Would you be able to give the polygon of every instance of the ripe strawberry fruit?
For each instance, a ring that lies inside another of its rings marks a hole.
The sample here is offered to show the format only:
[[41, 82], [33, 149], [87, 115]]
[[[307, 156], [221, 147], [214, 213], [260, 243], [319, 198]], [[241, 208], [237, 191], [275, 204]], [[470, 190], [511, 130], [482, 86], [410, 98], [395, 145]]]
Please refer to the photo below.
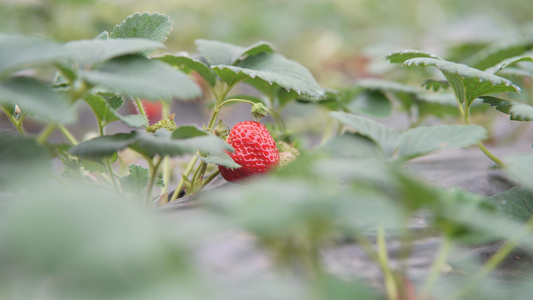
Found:
[[[156, 102], [153, 102], [145, 100], [141, 100], [141, 104], [142, 104], [148, 120], [150, 125], [152, 125], [161, 120], [162, 114], [162, 104], [160, 101]], [[131, 102], [132, 110], [139, 114], [139, 110], [137, 106], [134, 102]]]
[[233, 181], [247, 177], [256, 174], [264, 173], [274, 168], [278, 165], [280, 158], [279, 153], [274, 140], [264, 125], [260, 123], [252, 121], [247, 121], [236, 124], [231, 130], [226, 141], [235, 149], [235, 153], [228, 153], [241, 168], [232, 169], [221, 166], [219, 168], [222, 177], [228, 181]]

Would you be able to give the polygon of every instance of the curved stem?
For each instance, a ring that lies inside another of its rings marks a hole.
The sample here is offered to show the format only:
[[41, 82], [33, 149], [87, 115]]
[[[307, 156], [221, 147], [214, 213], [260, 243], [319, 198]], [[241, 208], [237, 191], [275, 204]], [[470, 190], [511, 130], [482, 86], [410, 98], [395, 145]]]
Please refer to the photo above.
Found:
[[456, 98], [461, 117], [466, 121], [465, 118], [465, 110], [463, 106], [463, 102], [462, 104], [461, 102], [457, 96], [454, 98]]
[[207, 177], [202, 184], [202, 187], [206, 186], [207, 184], [213, 180], [216, 176], [220, 174], [220, 172], [217, 168], [217, 170]]
[[215, 110], [214, 110], [208, 125], [208, 129], [214, 129], [215, 125], [216, 125], [216, 121], [218, 118], [219, 113], [220, 109], [219, 108], [215, 108]]
[[252, 105], [256, 104], [254, 102], [247, 100], [243, 99], [233, 98], [234, 99], [229, 99], [224, 101], [218, 105], [215, 109], [216, 110], [220, 110], [221, 107], [226, 104], [232, 102], [238, 102], [247, 103]]
[[136, 104], [137, 108], [139, 112], [142, 116], [147, 117], [147, 115], [141, 100], [137, 97], [135, 97], [134, 100]]
[[399, 298], [398, 287], [393, 273], [390, 267], [389, 263], [387, 250], [386, 245], [385, 232], [384, 228], [381, 224], [378, 229], [377, 242], [378, 250], [378, 254], [379, 264], [382, 270], [384, 277], [384, 281], [387, 294], [390, 300], [394, 300]]
[[150, 177], [146, 190], [146, 198], [148, 202], [149, 205], [152, 198], [152, 193], [156, 178], [157, 178], [158, 172], [160, 166], [164, 160], [163, 158], [160, 158], [156, 164], [151, 163], [150, 166]]
[[69, 130], [63, 125], [60, 124], [56, 126], [59, 130], [65, 137], [69, 142], [72, 146], [78, 145], [78, 141], [77, 141]]
[[111, 165], [110, 159], [107, 157], [103, 159], [106, 166], [111, 180], [114, 187], [117, 192], [120, 192], [117, 182], [116, 175], [115, 177], [114, 171]]
[[270, 113], [277, 125], [281, 127], [281, 130], [285, 131], [286, 127], [286, 125], [284, 121], [281, 117], [279, 112], [273, 109], [270, 109], [269, 111]]
[[[507, 168], [507, 166], [504, 162], [499, 159], [484, 146], [480, 140], [477, 145], [480, 150], [489, 158], [494, 162], [500, 167], [503, 168]], [[469, 115], [470, 107], [466, 107], [465, 110], [461, 110], [461, 111], [465, 124], [471, 124], [469, 119]], [[462, 108], [461, 105], [460, 108]]]
[[430, 272], [422, 288], [421, 295], [421, 299], [429, 299], [429, 296], [435, 284], [440, 273], [446, 262], [453, 247], [453, 243], [448, 237], [444, 237], [444, 238], [440, 246], [439, 250], [433, 263], [431, 267]]
[[203, 161], [201, 161], [197, 169], [192, 178], [192, 182], [194, 182], [200, 178], [205, 172], [205, 170], [202, 170], [206, 167], [206, 163]]
[[464, 288], [455, 293], [450, 299], [462, 299], [464, 295], [477, 286], [478, 283], [491, 272], [516, 248], [517, 242], [523, 237], [529, 234], [533, 231], [533, 216], [529, 218], [524, 227], [524, 230], [508, 240], [507, 243], [494, 254], [491, 257], [483, 266], [473, 277], [470, 281], [468, 285]]
[[41, 145], [45, 144], [48, 139], [53, 132], [56, 128], [56, 124], [54, 123], [50, 123], [41, 131], [36, 140], [37, 144]]
[[482, 143], [483, 142], [478, 142], [477, 146], [478, 146], [481, 151], [489, 158], [499, 166], [502, 168], [506, 169], [507, 167], [507, 166], [504, 162], [499, 159], [486, 148]]
[[164, 159], [163, 164], [162, 177], [164, 184], [163, 188], [162, 186], [161, 194], [164, 194], [168, 192], [168, 184], [170, 180], [170, 175], [171, 171], [170, 160], [169, 156], [165, 156]]
[[[188, 176], [191, 172], [198, 159], [197, 155], [194, 155], [194, 156], [191, 160], [183, 173], [183, 175]], [[179, 193], [183, 187], [184, 183], [183, 177], [182, 177], [172, 196], [169, 202], [176, 200]]]

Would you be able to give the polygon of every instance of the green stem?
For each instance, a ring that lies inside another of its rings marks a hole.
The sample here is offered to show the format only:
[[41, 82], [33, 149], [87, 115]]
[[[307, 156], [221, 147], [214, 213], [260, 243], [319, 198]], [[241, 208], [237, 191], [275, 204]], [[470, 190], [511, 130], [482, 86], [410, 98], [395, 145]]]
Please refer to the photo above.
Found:
[[429, 275], [426, 280], [423, 286], [421, 293], [421, 299], [429, 299], [429, 296], [437, 280], [439, 275], [445, 264], [453, 247], [453, 243], [448, 237], [444, 237], [444, 238], [440, 246], [439, 250], [431, 267]]
[[201, 161], [194, 174], [192, 178], [192, 182], [194, 182], [200, 178], [205, 172], [206, 163], [203, 161]]
[[[171, 168], [171, 161], [169, 157], [170, 156], [165, 156], [164, 159], [163, 164], [162, 177], [164, 184], [164, 185], [161, 190], [162, 195], [168, 192], [168, 184], [170, 180]], [[171, 102], [169, 101], [162, 101], [162, 119], [167, 119], [170, 113], [171, 106]]]
[[478, 146], [481, 151], [494, 162], [499, 166], [504, 169], [507, 169], [507, 165], [488, 150], [482, 143], [483, 142], [478, 142], [477, 146]]
[[120, 192], [117, 182], [116, 175], [115, 177], [114, 171], [111, 165], [110, 159], [107, 157], [103, 159], [106, 166], [111, 180], [114, 187], [117, 192]]
[[162, 107], [162, 120], [167, 119], [170, 114], [171, 103], [168, 101], [161, 101]]
[[206, 186], [207, 184], [213, 180], [216, 176], [220, 174], [220, 172], [217, 168], [217, 170], [207, 177], [202, 184], [202, 187]]
[[533, 229], [533, 216], [529, 218], [524, 227], [524, 230], [507, 240], [506, 244], [495, 253], [491, 257], [483, 266], [472, 278], [466, 287], [460, 290], [453, 295], [450, 299], [463, 299], [463, 296], [467, 294], [471, 290], [477, 286], [480, 281], [494, 270], [516, 247], [518, 241], [525, 236], [529, 235]]
[[281, 117], [279, 112], [273, 109], [268, 110], [276, 123], [281, 129], [283, 131], [285, 131], [286, 127], [286, 125], [284, 121]]
[[238, 102], [247, 103], [252, 105], [256, 104], [254, 102], [247, 100], [243, 99], [239, 99], [233, 98], [235, 99], [230, 99], [223, 101], [219, 104], [216, 105], [208, 125], [208, 129], [214, 129], [220, 110], [225, 104], [233, 102]]
[[65, 137], [69, 142], [70, 144], [74, 146], [78, 145], [78, 141], [77, 141], [69, 130], [63, 125], [60, 124], [56, 126], [59, 130]]
[[168, 192], [168, 184], [170, 180], [171, 167], [170, 164], [170, 158], [167, 156], [164, 157], [163, 166], [163, 171], [162, 169], [163, 175], [162, 175], [164, 184], [163, 188], [162, 186], [161, 194], [164, 194]]
[[216, 124], [216, 120], [218, 119], [218, 117], [220, 110], [219, 108], [215, 108], [215, 110], [214, 110], [210, 120], [208, 124], [208, 129], [213, 130]]
[[54, 123], [50, 123], [41, 131], [36, 140], [38, 145], [44, 145], [47, 141], [50, 136], [56, 128], [56, 124]]
[[[494, 162], [500, 167], [506, 170], [507, 166], [504, 162], [499, 159], [484, 146], [480, 140], [477, 145], [480, 150], [489, 158]], [[466, 107], [465, 111], [461, 111], [465, 124], [471, 124], [469, 119], [469, 115], [470, 107]]]
[[134, 100], [138, 109], [140, 114], [145, 117], [147, 117], [147, 115], [141, 100], [137, 97], [135, 97]]
[[393, 273], [390, 267], [388, 259], [388, 255], [386, 247], [385, 230], [381, 224], [378, 229], [377, 242], [378, 250], [378, 254], [379, 264], [381, 268], [384, 275], [384, 281], [387, 294], [390, 300], [398, 299], [399, 294], [398, 291], [398, 287]]
[[463, 119], [466, 123], [465, 114], [465, 110], [463, 104], [456, 95], [457, 105], [458, 103], [458, 108], [460, 112], [460, 114]]
[[154, 188], [155, 181], [157, 177], [159, 168], [162, 163], [164, 159], [160, 158], [156, 164], [150, 163], [150, 177], [147, 188], [146, 189], [146, 198], [149, 205], [152, 198], [153, 186]]
[[[189, 176], [189, 175], [191, 172], [198, 159], [197, 155], [194, 155], [194, 156], [189, 163], [183, 173], [184, 176]], [[171, 202], [177, 199], [177, 197], [182, 189], [184, 184], [184, 180], [182, 176], [169, 202]]]

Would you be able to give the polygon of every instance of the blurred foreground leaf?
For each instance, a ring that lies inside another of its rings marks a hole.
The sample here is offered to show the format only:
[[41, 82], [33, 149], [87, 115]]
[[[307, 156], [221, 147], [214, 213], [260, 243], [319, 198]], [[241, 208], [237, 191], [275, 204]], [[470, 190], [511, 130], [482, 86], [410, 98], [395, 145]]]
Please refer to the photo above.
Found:
[[69, 57], [81, 68], [86, 67], [90, 67], [97, 63], [101, 63], [110, 59], [126, 55], [133, 55], [145, 51], [152, 51], [156, 49], [163, 48], [162, 44], [151, 40], [135, 38], [131, 38], [129, 39], [109, 39], [103, 40], [99, 39], [87, 40], [78, 40], [69, 42], [64, 44], [64, 48]]
[[141, 56], [124, 56], [109, 61], [100, 66], [98, 69], [89, 71], [80, 71], [80, 76], [89, 83], [107, 88], [113, 91], [121, 92], [128, 96], [144, 98], [148, 100], [171, 99], [175, 97], [186, 100], [201, 96], [201, 91], [199, 87], [182, 72], [171, 67], [157, 60], [148, 59]]
[[533, 196], [532, 192], [525, 189], [518, 187], [516, 187], [509, 190], [489, 198], [489, 201], [493, 201], [498, 209], [510, 217], [524, 222], [528, 220], [533, 214]]
[[445, 125], [426, 127], [420, 127], [409, 129], [401, 134], [378, 122], [358, 116], [341, 112], [331, 112], [330, 115], [342, 123], [352, 128], [358, 133], [369, 138], [377, 144], [382, 150], [386, 157], [391, 157], [397, 152], [398, 157], [404, 159], [409, 159], [436, 151], [446, 149], [458, 148], [473, 145], [486, 138], [487, 132], [483, 127], [475, 125]]
[[158, 155], [162, 156], [167, 155], [174, 156], [199, 151], [207, 153], [219, 153], [225, 150], [229, 151], [233, 150], [231, 146], [222, 140], [212, 135], [200, 136], [182, 139], [173, 138], [171, 133], [163, 129], [159, 129], [155, 134], [151, 134], [144, 131], [136, 131], [129, 133], [121, 133], [113, 135], [103, 136], [98, 137], [85, 141], [70, 149], [70, 153], [83, 158], [101, 158], [109, 156], [120, 150], [129, 147], [142, 154], [151, 157]]
[[0, 34], [0, 78], [4, 77], [10, 73], [16, 71], [37, 65], [50, 64], [61, 61], [65, 56], [65, 52], [61, 45], [51, 40], [32, 36], [14, 35], [8, 35]]
[[67, 100], [61, 95], [52, 90], [44, 84], [32, 78], [26, 77], [13, 77], [0, 83], [0, 104], [17, 105], [24, 111], [30, 112], [38, 116], [44, 117], [56, 122], [64, 123], [72, 122], [75, 117], [73, 109], [68, 104]]
[[44, 147], [40, 146], [32, 139], [9, 133], [0, 133], [0, 188], [5, 191], [10, 189], [25, 188], [30, 188], [41, 176], [50, 180], [51, 166], [49, 161], [50, 155]]

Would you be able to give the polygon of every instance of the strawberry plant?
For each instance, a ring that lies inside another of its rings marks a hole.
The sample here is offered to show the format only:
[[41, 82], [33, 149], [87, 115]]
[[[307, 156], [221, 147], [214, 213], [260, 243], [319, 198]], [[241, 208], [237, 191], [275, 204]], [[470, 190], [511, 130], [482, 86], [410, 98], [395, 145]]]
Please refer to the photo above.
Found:
[[[76, 173], [81, 179], [96, 176], [117, 190], [136, 195], [144, 190], [145, 202], [151, 203], [154, 198], [153, 189], [155, 185], [163, 186], [162, 194], [166, 193], [170, 178], [169, 157], [193, 153], [193, 158], [182, 174], [181, 179], [170, 200], [174, 200], [184, 187], [188, 195], [198, 190], [217, 175], [218, 171], [203, 178], [211, 163], [226, 168], [241, 168], [224, 151], [234, 151], [232, 147], [224, 142], [223, 125], [218, 118], [221, 108], [228, 103], [239, 102], [251, 104], [252, 116], [262, 118], [269, 111], [279, 119], [279, 109], [289, 100], [299, 95], [322, 97], [323, 90], [304, 67], [276, 53], [270, 44], [261, 42], [246, 48], [215, 41], [198, 40], [197, 45], [203, 61], [183, 54], [174, 55], [168, 54], [152, 58], [145, 56], [160, 48], [171, 30], [170, 19], [164, 15], [144, 13], [130, 16], [110, 32], [105, 31], [93, 40], [72, 41], [61, 45], [49, 40], [20, 36], [3, 36], [4, 60], [2, 69], [4, 76], [2, 100], [4, 110], [21, 135], [26, 135], [23, 128], [24, 119], [30, 114], [44, 117], [47, 124], [35, 139], [36, 144], [49, 147], [66, 162], [69, 174]], [[206, 81], [215, 98], [211, 121], [202, 128], [186, 125], [177, 128], [170, 113], [170, 100], [177, 98], [184, 101], [200, 97], [200, 87], [186, 75], [193, 72]], [[64, 124], [73, 120], [77, 101], [84, 101], [94, 112], [98, 127], [98, 137], [78, 142]], [[56, 67], [57, 73], [53, 87], [48, 88], [34, 78], [10, 75], [15, 71], [41, 65]], [[149, 169], [136, 165], [129, 165], [130, 174], [118, 175], [112, 165], [117, 159], [117, 152], [129, 148], [145, 159]], [[228, 99], [231, 89], [241, 81], [254, 85], [269, 97], [264, 99], [244, 97]], [[117, 120], [136, 130], [126, 133], [107, 134], [105, 128]], [[64, 134], [71, 147], [48, 143], [48, 137], [57, 129]], [[133, 101], [139, 113], [124, 116], [117, 111], [127, 101]], [[45, 50], [38, 53], [31, 52], [36, 48]], [[41, 100], [43, 96], [48, 98], [44, 105]], [[269, 147], [276, 147], [271, 141]]]

